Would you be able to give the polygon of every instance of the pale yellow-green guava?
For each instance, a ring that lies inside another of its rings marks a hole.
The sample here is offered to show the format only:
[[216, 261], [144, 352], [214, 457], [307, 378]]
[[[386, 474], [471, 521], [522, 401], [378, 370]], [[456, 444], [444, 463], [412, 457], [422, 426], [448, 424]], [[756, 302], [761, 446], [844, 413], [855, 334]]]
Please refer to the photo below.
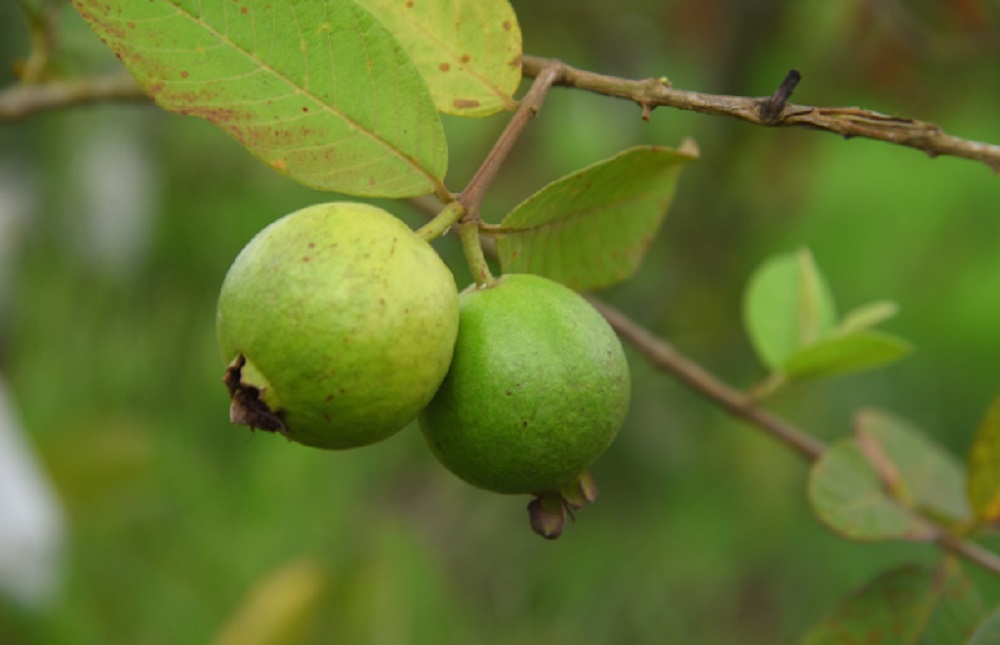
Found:
[[548, 493], [572, 484], [608, 447], [623, 424], [630, 398], [630, 375], [620, 341], [602, 316], [582, 296], [555, 282], [535, 275], [505, 275], [486, 288], [471, 287], [460, 295], [460, 328], [450, 371], [432, 401], [419, 417], [420, 427], [436, 457], [454, 474], [475, 486], [502, 493]]
[[224, 361], [229, 365], [224, 379], [230, 391], [232, 422], [283, 434], [287, 439], [318, 448], [341, 449], [371, 444], [392, 435], [408, 424], [430, 400], [448, 370], [458, 328], [458, 298], [453, 276], [433, 249], [397, 218], [378, 208], [358, 203], [331, 203], [311, 206], [292, 213], [266, 227], [238, 254], [223, 283], [218, 305], [217, 336]]

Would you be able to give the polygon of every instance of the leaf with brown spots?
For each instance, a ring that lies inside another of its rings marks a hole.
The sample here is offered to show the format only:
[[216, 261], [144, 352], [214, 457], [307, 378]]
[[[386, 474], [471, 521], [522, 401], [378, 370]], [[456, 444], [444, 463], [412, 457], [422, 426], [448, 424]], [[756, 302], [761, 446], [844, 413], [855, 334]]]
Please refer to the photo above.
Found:
[[678, 150], [656, 146], [635, 147], [555, 181], [525, 201], [506, 216], [498, 233], [497, 248], [504, 273], [535, 273], [563, 283], [575, 289], [586, 290], [607, 286], [626, 279], [634, 273], [661, 224], [672, 201], [681, 168], [698, 156], [693, 142], [687, 142]]
[[851, 438], [832, 445], [812, 467], [808, 485], [808, 497], [816, 515], [827, 527], [843, 537], [862, 541], [903, 540], [925, 541], [934, 539], [938, 532], [931, 524], [903, 505], [888, 492], [883, 482], [856, 439]]
[[882, 573], [843, 601], [838, 608], [803, 639], [803, 645], [849, 645], [853, 644], [916, 645], [927, 643], [963, 643], [968, 639], [985, 613], [982, 597], [971, 581], [953, 560], [944, 560], [935, 568], [907, 565]]
[[933, 540], [939, 530], [924, 518], [929, 517], [942, 524], [963, 525], [971, 518], [971, 511], [965, 498], [966, 474], [958, 460], [944, 449], [929, 440], [907, 422], [882, 411], [867, 409], [858, 413], [855, 425], [855, 437], [839, 442], [828, 449], [812, 468], [808, 488], [809, 500], [818, 517], [832, 530], [845, 537], [860, 540]]
[[370, 11], [391, 30], [416, 63], [428, 83], [437, 108], [442, 112], [459, 116], [484, 117], [504, 109], [511, 110], [517, 106], [512, 96], [520, 83], [522, 45], [521, 34], [514, 11], [507, 0], [355, 0]]
[[126, 66], [148, 94], [165, 110], [207, 119], [241, 142], [249, 151], [272, 168], [309, 187], [366, 196], [403, 197], [444, 191], [442, 181], [447, 165], [447, 147], [439, 117], [421, 73], [391, 33], [367, 11], [351, 0], [286, 0], [264, 3], [236, 0], [203, 3], [192, 0], [73, 0], [73, 6]]
[[863, 452], [878, 474], [884, 486], [896, 499], [926, 515], [936, 518], [939, 522], [964, 525], [971, 519], [972, 511], [966, 496], [967, 476], [964, 466], [952, 453], [931, 440], [917, 428], [905, 420], [880, 410], [864, 409], [856, 415], [855, 434]]
[[991, 405], [973, 443], [968, 460], [970, 475], [968, 491], [970, 501], [978, 518], [986, 522], [1000, 522], [1000, 396]]

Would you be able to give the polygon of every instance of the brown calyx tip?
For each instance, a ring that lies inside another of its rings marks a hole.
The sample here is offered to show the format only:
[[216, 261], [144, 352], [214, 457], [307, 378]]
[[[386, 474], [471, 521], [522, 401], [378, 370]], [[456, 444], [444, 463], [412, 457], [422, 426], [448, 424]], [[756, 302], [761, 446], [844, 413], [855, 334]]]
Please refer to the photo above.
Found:
[[561, 494], [557, 493], [543, 493], [535, 497], [528, 505], [529, 519], [532, 530], [537, 534], [549, 540], [553, 540], [559, 537], [565, 528], [567, 509]]
[[272, 412], [260, 397], [261, 389], [242, 381], [242, 369], [246, 362], [246, 358], [241, 354], [227, 367], [222, 380], [228, 390], [231, 401], [230, 410], [230, 420], [232, 424], [248, 426], [252, 430], [258, 429], [269, 432], [277, 432], [283, 435], [287, 434], [282, 412]]
[[533, 531], [547, 539], [556, 539], [561, 535], [565, 527], [567, 518], [575, 520], [574, 512], [595, 501], [599, 493], [594, 478], [586, 471], [584, 471], [560, 490], [537, 493], [528, 506], [530, 524]]

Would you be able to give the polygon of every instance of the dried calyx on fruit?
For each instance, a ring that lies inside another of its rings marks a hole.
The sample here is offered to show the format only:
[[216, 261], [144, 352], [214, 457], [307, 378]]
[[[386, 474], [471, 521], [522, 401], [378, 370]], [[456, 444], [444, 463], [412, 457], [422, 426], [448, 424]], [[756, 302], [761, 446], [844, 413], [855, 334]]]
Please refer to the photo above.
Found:
[[535, 275], [505, 275], [485, 287], [471, 287], [460, 295], [460, 326], [451, 369], [429, 406], [420, 414], [420, 426], [434, 454], [450, 471], [470, 484], [500, 493], [536, 495], [529, 508], [533, 530], [551, 539], [561, 534], [567, 513], [594, 499], [598, 491], [585, 469], [606, 450], [623, 424], [630, 398], [630, 375], [620, 341], [602, 316], [580, 295], [557, 283]]
[[331, 203], [311, 206], [288, 215], [263, 229], [239, 254], [225, 278], [218, 303], [217, 336], [226, 368], [224, 379], [231, 396], [232, 422], [282, 434], [290, 440], [325, 449], [344, 449], [378, 442], [405, 427], [430, 400], [449, 368], [458, 327], [458, 302], [453, 276], [433, 249], [402, 222], [383, 210], [360, 203]]

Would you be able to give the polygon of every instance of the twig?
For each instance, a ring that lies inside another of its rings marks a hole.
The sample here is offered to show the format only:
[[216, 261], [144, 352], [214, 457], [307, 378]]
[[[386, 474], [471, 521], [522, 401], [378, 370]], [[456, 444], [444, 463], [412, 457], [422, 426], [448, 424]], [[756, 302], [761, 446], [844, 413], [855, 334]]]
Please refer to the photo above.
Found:
[[656, 367], [671, 374], [693, 390], [711, 401], [720, 405], [734, 416], [743, 419], [760, 428], [811, 461], [819, 458], [827, 448], [824, 443], [801, 430], [760, 408], [745, 394], [725, 384], [696, 363], [685, 357], [666, 341], [657, 337], [616, 309], [594, 297], [587, 297], [620, 336], [639, 351]]
[[947, 531], [940, 529], [936, 542], [943, 550], [965, 559], [1000, 577], [1000, 556], [974, 542], [956, 537]]
[[[734, 416], [742, 419], [766, 432], [811, 461], [817, 460], [826, 449], [826, 445], [800, 429], [758, 407], [749, 397], [719, 380], [699, 365], [684, 356], [670, 344], [654, 335], [621, 312], [595, 297], [588, 296], [588, 300], [598, 309], [623, 340], [635, 347], [653, 366], [672, 375], [690, 388], [710, 401], [724, 408]], [[920, 518], [928, 523], [936, 533], [934, 541], [942, 550], [965, 559], [1000, 577], [1000, 556], [974, 542], [955, 535], [932, 518], [920, 514]]]
[[538, 113], [550, 88], [561, 76], [563, 67], [558, 62], [539, 70], [530, 89], [520, 102], [518, 108], [473, 177], [457, 199], [465, 206], [466, 214], [462, 221], [477, 221], [479, 216], [479, 208], [486, 191], [495, 179], [507, 156], [531, 119]]
[[145, 101], [149, 100], [130, 76], [123, 74], [111, 76], [103, 76], [48, 82], [35, 85], [26, 85], [16, 84], [0, 90], [0, 121], [15, 121], [48, 111], [85, 104], [110, 101]]
[[[582, 70], [563, 64], [563, 73], [556, 84], [635, 101], [641, 108], [645, 119], [652, 108], [663, 106], [721, 116], [733, 117], [759, 125], [805, 127], [833, 132], [846, 138], [861, 137], [918, 149], [933, 157], [943, 155], [954, 156], [981, 162], [1000, 175], [1000, 146], [968, 140], [946, 134], [940, 127], [932, 123], [887, 115], [855, 107], [816, 107], [785, 103], [775, 115], [765, 108], [774, 97], [744, 97], [711, 94], [673, 89], [665, 79], [629, 80]], [[526, 55], [523, 60], [523, 73], [530, 77], [537, 75], [541, 70], [561, 62]]]
[[490, 284], [494, 279], [484, 256], [479, 231], [479, 209], [486, 192], [495, 179], [507, 156], [531, 119], [538, 113], [550, 88], [559, 77], [562, 69], [561, 65], [555, 64], [540, 71], [530, 89], [521, 101], [517, 110], [468, 184], [456, 199], [465, 211], [458, 226], [464, 253], [476, 284], [481, 286]]

